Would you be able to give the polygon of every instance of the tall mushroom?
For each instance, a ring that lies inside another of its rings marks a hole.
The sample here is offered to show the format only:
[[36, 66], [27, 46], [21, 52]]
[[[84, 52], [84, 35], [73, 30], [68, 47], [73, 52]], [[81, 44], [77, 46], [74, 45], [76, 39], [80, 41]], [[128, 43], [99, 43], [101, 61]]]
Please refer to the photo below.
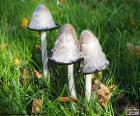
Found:
[[58, 28], [58, 27], [55, 23], [53, 19], [52, 15], [48, 8], [41, 4], [37, 6], [33, 14], [32, 19], [30, 23], [28, 28], [31, 30], [37, 31], [40, 32], [41, 44], [42, 55], [42, 59], [43, 69], [44, 77], [47, 77], [48, 71], [48, 66], [47, 62], [48, 58], [47, 53], [47, 45], [46, 36], [46, 32], [44, 31], [51, 30]]
[[72, 25], [70, 24], [65, 24], [62, 28], [60, 33], [56, 41], [53, 50], [52, 48], [52, 53], [50, 58], [48, 59], [53, 62], [55, 63], [68, 65], [67, 66], [68, 74], [68, 79], [69, 89], [71, 97], [72, 97], [76, 98], [76, 94], [74, 81], [73, 74], [73, 64], [81, 60], [80, 56], [80, 52], [79, 50], [77, 36], [75, 31]]
[[91, 92], [92, 77], [92, 73], [100, 71], [107, 69], [107, 68], [109, 64], [108, 60], [107, 60], [105, 55], [96, 36], [89, 30], [85, 30], [81, 33], [80, 40], [80, 50], [82, 55], [84, 59], [82, 63], [81, 68], [82, 71], [85, 75], [85, 96], [88, 102], [90, 100]]

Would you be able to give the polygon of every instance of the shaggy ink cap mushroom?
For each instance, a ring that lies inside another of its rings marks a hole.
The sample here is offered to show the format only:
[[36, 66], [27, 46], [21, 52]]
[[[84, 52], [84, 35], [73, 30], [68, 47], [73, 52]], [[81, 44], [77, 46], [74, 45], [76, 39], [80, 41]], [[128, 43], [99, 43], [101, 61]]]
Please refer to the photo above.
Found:
[[81, 67], [83, 73], [86, 74], [91, 74], [95, 72], [100, 72], [98, 71], [106, 70], [108, 68], [109, 62], [106, 58], [105, 54], [104, 53], [96, 36], [89, 30], [84, 30], [81, 35], [80, 38], [80, 50], [82, 55], [84, 59]]
[[58, 28], [58, 24], [57, 26], [54, 21], [51, 13], [48, 8], [41, 4], [37, 6], [33, 14], [32, 19], [28, 27], [28, 29], [36, 31], [39, 31], [40, 33], [41, 45], [42, 59], [43, 69], [44, 77], [47, 78], [48, 72], [48, 62], [47, 47], [47, 42], [46, 31], [48, 30], [52, 31], [51, 30]]
[[76, 33], [73, 26], [70, 24], [66, 24], [62, 26], [60, 34], [59, 34], [54, 46], [53, 50], [52, 48], [52, 53], [50, 58], [48, 59], [51, 61], [58, 64], [63, 64], [67, 65], [67, 69], [68, 75], [67, 74], [68, 80], [69, 90], [71, 98], [72, 97], [77, 98], [76, 93], [74, 79], [74, 66], [73, 64], [81, 60], [81, 54], [79, 48], [79, 46]]
[[103, 52], [98, 40], [94, 34], [89, 30], [84, 30], [81, 35], [80, 38], [80, 50], [82, 55], [84, 59], [81, 65], [81, 69], [82, 71], [85, 75], [85, 96], [87, 101], [89, 102], [91, 94], [92, 80], [92, 74], [95, 72], [104, 70], [108, 67], [109, 63], [107, 59], [106, 58], [105, 54]]
[[58, 28], [58, 27], [57, 23], [56, 25], [54, 21], [51, 13], [47, 7], [41, 4], [37, 6], [33, 14], [32, 19], [28, 27], [28, 28], [32, 30], [39, 31], [52, 30]]
[[60, 64], [73, 64], [77, 62], [82, 60], [79, 48], [79, 46], [76, 33], [73, 26], [70, 24], [66, 24], [62, 26], [61, 31], [59, 34], [54, 46], [54, 47], [51, 52], [52, 52], [51, 57], [49, 59], [50, 61]]

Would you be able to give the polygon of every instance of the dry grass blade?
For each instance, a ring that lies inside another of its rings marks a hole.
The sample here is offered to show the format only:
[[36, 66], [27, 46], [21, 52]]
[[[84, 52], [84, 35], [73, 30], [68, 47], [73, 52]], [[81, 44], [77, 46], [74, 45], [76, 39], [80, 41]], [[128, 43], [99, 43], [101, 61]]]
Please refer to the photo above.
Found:
[[24, 84], [24, 86], [29, 82], [30, 78], [29, 79], [30, 75], [29, 77], [29, 71], [25, 68], [21, 70], [21, 82], [23, 86]]
[[79, 101], [75, 98], [71, 97], [60, 97], [59, 96], [58, 101], [65, 103], [70, 102], [77, 102]]

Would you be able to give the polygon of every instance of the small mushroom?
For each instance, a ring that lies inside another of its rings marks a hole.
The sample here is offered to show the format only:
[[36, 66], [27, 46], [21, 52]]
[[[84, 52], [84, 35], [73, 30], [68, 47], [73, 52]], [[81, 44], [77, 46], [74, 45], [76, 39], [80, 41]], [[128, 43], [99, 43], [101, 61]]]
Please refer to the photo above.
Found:
[[71, 96], [71, 97], [75, 97], [76, 99], [76, 94], [74, 81], [73, 76], [73, 64], [81, 60], [79, 48], [78, 43], [77, 36], [73, 26], [70, 24], [65, 24], [62, 28], [60, 33], [56, 41], [53, 50], [52, 48], [52, 53], [50, 58], [48, 59], [51, 61], [59, 64], [63, 64], [67, 65], [68, 73], [68, 77], [69, 89]]
[[52, 17], [52, 15], [48, 8], [41, 4], [37, 6], [33, 14], [32, 19], [30, 23], [28, 28], [31, 30], [38, 31], [40, 32], [41, 39], [41, 43], [42, 57], [43, 69], [44, 77], [47, 77], [48, 71], [48, 66], [47, 61], [48, 63], [47, 59], [48, 61], [47, 52], [47, 45], [46, 36], [46, 32], [44, 31], [51, 30], [58, 28], [58, 27], [55, 23]]
[[84, 59], [81, 65], [81, 69], [82, 71], [85, 75], [85, 96], [88, 102], [90, 100], [92, 83], [92, 73], [101, 71], [107, 69], [107, 68], [109, 64], [108, 60], [106, 58], [105, 54], [104, 54], [97, 38], [90, 30], [85, 30], [81, 33], [80, 40], [80, 50], [82, 55]]

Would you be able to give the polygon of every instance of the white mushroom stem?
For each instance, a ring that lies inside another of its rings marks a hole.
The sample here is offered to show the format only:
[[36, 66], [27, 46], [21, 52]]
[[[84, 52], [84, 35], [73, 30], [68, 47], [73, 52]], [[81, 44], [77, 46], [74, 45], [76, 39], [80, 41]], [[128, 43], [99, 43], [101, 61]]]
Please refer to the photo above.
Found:
[[42, 57], [43, 71], [44, 77], [47, 78], [48, 70], [48, 65], [47, 61], [48, 63], [47, 50], [47, 46], [46, 33], [47, 32], [43, 31], [41, 33], [41, 43]]
[[87, 74], [85, 77], [85, 96], [87, 101], [91, 100], [90, 99], [91, 94], [92, 82], [92, 74]]
[[71, 97], [77, 98], [76, 95], [75, 86], [73, 74], [73, 64], [69, 65], [68, 66], [68, 81], [70, 94]]
[[57, 4], [59, 5], [60, 4], [59, 0], [57, 0]]

